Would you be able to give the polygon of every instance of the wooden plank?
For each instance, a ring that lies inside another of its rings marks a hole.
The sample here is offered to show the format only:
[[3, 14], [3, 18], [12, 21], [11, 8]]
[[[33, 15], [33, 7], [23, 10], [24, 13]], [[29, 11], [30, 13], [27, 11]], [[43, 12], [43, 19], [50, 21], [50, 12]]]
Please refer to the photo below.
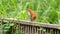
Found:
[[41, 27], [53, 28], [56, 29], [60, 28], [60, 25], [56, 24], [49, 24], [37, 22], [32, 22], [23, 20], [19, 20], [11, 18], [0, 18], [0, 20], [4, 20], [2, 21], [7, 20], [11, 22], [14, 22], [26, 25], [29, 25]]

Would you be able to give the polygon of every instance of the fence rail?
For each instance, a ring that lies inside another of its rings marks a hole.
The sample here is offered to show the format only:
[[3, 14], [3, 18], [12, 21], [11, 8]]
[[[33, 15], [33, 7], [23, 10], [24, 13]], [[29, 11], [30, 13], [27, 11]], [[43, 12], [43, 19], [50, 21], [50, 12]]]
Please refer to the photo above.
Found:
[[24, 33], [25, 34], [49, 34], [47, 33], [52, 34], [60, 34], [60, 25], [56, 24], [49, 24], [37, 22], [32, 22], [28, 21], [20, 20], [9, 18], [0, 18], [0, 22], [1, 21], [7, 22], [5, 21], [14, 22], [20, 24], [20, 26], [18, 26], [20, 31]]

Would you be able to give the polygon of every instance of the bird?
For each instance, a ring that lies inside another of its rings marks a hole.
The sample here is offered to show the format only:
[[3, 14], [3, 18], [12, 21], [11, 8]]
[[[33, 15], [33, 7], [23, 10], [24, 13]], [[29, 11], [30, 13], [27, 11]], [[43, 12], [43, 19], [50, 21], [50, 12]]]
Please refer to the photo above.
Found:
[[36, 12], [31, 9], [28, 9], [28, 13], [30, 18], [30, 22], [31, 20], [32, 22], [36, 20], [38, 15], [37, 14]]

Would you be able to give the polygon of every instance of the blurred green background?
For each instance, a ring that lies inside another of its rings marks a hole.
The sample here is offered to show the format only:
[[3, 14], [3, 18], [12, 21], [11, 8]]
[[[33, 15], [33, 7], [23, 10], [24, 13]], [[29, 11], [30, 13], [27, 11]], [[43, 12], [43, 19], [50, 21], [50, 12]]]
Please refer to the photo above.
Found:
[[59, 3], [60, 0], [0, 0], [0, 17], [3, 18], [1, 17], [6, 18], [13, 18], [21, 20], [29, 20], [28, 13], [27, 14], [27, 9], [31, 9], [35, 11], [38, 15], [38, 17], [37, 21], [39, 22], [43, 22], [56, 24], [60, 24], [60, 1]]
[[[21, 20], [25, 20], [28, 21], [29, 19], [27, 11], [27, 9], [31, 9], [35, 11], [38, 15], [38, 19], [35, 21], [40, 22], [41, 22], [53, 24], [60, 24], [60, 0], [0, 0], [0, 18], [13, 18]], [[7, 25], [8, 25], [8, 24], [7, 23]]]

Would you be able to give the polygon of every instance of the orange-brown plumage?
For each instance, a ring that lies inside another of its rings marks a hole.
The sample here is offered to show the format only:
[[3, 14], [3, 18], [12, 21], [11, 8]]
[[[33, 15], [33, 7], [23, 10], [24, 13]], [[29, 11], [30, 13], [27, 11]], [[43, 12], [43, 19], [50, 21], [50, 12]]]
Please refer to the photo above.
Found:
[[31, 21], [32, 21], [36, 20], [37, 16], [36, 12], [32, 11], [34, 10], [29, 9], [28, 11], [31, 18], [30, 17]]

